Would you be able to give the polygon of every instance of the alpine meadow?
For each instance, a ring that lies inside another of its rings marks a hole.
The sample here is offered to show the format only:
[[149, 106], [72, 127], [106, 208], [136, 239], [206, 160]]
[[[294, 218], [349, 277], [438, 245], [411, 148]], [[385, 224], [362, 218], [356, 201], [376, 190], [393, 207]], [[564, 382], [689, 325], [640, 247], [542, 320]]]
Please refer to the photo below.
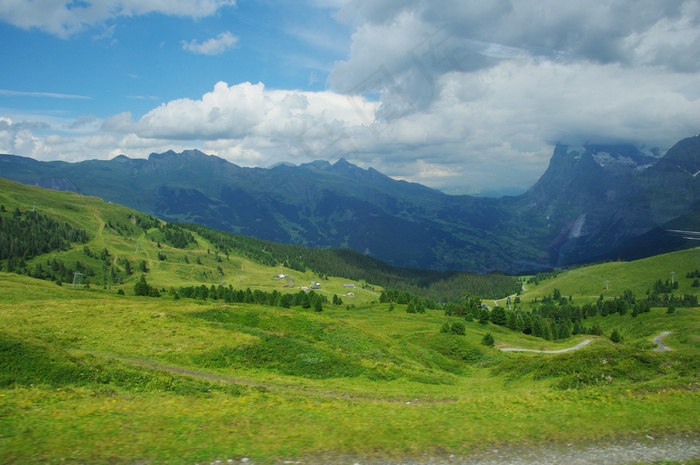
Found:
[[0, 465], [700, 465], [700, 0], [0, 0], [0, 311]]
[[171, 223], [100, 199], [0, 180], [0, 462], [9, 464], [86, 463], [106, 464], [287, 463], [499, 463], [526, 457], [542, 464], [546, 457], [584, 456], [593, 449], [637, 450], [634, 463], [662, 463], [655, 448], [662, 447], [663, 463], [697, 463], [700, 405], [698, 377], [700, 370], [699, 249], [692, 248], [632, 261], [614, 261], [524, 276], [421, 271], [394, 267], [345, 249], [310, 249], [260, 240], [186, 223]]

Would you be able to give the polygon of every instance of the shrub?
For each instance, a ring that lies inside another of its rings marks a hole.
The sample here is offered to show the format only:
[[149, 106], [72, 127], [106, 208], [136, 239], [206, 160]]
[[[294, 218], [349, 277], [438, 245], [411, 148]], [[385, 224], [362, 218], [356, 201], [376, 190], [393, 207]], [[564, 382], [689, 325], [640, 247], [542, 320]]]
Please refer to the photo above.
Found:
[[494, 347], [495, 343], [494, 337], [492, 336], [490, 332], [487, 332], [483, 337], [481, 341], [481, 344], [488, 347]]
[[459, 335], [466, 335], [466, 329], [465, 325], [461, 322], [460, 321], [456, 321], [451, 323], [451, 333]]
[[460, 335], [466, 335], [466, 328], [464, 324], [460, 321], [455, 321], [453, 322], [445, 322], [442, 326], [440, 332], [442, 333], [446, 333]]
[[622, 342], [622, 338], [623, 339], [621, 335], [617, 329], [614, 329], [611, 334], [609, 338], [612, 342], [617, 343], [618, 343]]

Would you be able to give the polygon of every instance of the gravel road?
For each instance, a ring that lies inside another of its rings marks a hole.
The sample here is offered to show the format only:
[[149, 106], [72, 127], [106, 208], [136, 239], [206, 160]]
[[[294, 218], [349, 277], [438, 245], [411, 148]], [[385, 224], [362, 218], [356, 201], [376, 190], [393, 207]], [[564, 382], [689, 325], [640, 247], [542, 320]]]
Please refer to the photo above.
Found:
[[667, 346], [663, 343], [661, 341], [663, 338], [673, 333], [669, 331], [666, 331], [657, 336], [653, 341], [657, 346], [653, 351], [658, 352], [671, 351], [672, 349]]
[[[529, 448], [521, 447], [506, 447], [488, 450], [465, 457], [452, 455], [444, 456], [427, 456], [415, 457], [403, 460], [359, 459], [350, 456], [334, 457], [321, 457], [281, 460], [276, 463], [280, 465], [622, 465], [664, 463], [700, 463], [700, 434], [696, 432], [663, 437], [653, 437], [645, 434], [635, 438], [582, 446], [574, 445], [546, 445]], [[254, 459], [237, 459], [217, 460], [210, 465], [245, 463], [255, 465]]]
[[585, 340], [575, 346], [568, 348], [556, 350], [536, 350], [532, 349], [512, 348], [502, 348], [499, 350], [506, 352], [528, 352], [535, 353], [556, 354], [568, 352], [572, 351], [577, 350], [591, 343], [593, 340]]

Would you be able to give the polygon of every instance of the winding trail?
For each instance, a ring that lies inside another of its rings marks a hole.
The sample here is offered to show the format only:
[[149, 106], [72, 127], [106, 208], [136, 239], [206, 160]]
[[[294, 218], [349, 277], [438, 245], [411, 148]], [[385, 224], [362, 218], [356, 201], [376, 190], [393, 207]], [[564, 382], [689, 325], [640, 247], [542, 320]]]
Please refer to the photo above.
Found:
[[665, 345], [661, 340], [661, 339], [673, 333], [670, 331], [665, 331], [653, 339], [653, 342], [658, 346], [653, 350], [656, 352], [662, 352], [671, 351], [672, 349]]
[[151, 370], [159, 371], [216, 382], [257, 388], [266, 391], [274, 391], [336, 399], [341, 399], [354, 402], [368, 402], [411, 405], [420, 404], [451, 404], [457, 402], [457, 398], [418, 398], [405, 396], [395, 397], [377, 397], [362, 393], [327, 391], [300, 386], [268, 383], [227, 376], [176, 366], [159, 363], [154, 361], [111, 353], [74, 349], [70, 351], [76, 354], [90, 354], [105, 360], [114, 360]]
[[591, 343], [593, 340], [588, 339], [580, 343], [575, 346], [568, 348], [556, 350], [537, 350], [533, 349], [513, 348], [501, 348], [500, 350], [504, 352], [528, 352], [533, 353], [556, 354], [563, 353], [577, 350]]
[[310, 464], [343, 465], [353, 463], [367, 465], [545, 465], [591, 465], [624, 465], [642, 463], [695, 463], [700, 457], [700, 435], [694, 432], [657, 437], [641, 434], [636, 437], [624, 438], [599, 443], [577, 444], [568, 443], [564, 444], [554, 443], [533, 445], [532, 447], [521, 447], [504, 445], [487, 448], [483, 451], [466, 456], [425, 456], [400, 460], [368, 460], [357, 457], [339, 457], [334, 459], [310, 457], [295, 463]]

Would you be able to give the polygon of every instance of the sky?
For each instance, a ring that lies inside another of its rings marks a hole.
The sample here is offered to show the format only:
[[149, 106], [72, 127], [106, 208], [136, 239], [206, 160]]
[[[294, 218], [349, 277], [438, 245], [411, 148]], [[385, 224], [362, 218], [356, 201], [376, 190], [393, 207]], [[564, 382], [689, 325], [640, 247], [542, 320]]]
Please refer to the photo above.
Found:
[[452, 194], [492, 195], [517, 194], [532, 186], [546, 169], [556, 143], [578, 147], [588, 143], [633, 143], [641, 148], [667, 150], [680, 139], [700, 133], [700, 0], [277, 0], [0, 0], [0, 56], [4, 64], [0, 79], [0, 152], [46, 160], [76, 161], [112, 158], [120, 154], [143, 159], [151, 153], [197, 149], [245, 167], [268, 167], [281, 162], [299, 164], [321, 159], [333, 162], [342, 157], [363, 168], [372, 167], [393, 178], [416, 182]]

